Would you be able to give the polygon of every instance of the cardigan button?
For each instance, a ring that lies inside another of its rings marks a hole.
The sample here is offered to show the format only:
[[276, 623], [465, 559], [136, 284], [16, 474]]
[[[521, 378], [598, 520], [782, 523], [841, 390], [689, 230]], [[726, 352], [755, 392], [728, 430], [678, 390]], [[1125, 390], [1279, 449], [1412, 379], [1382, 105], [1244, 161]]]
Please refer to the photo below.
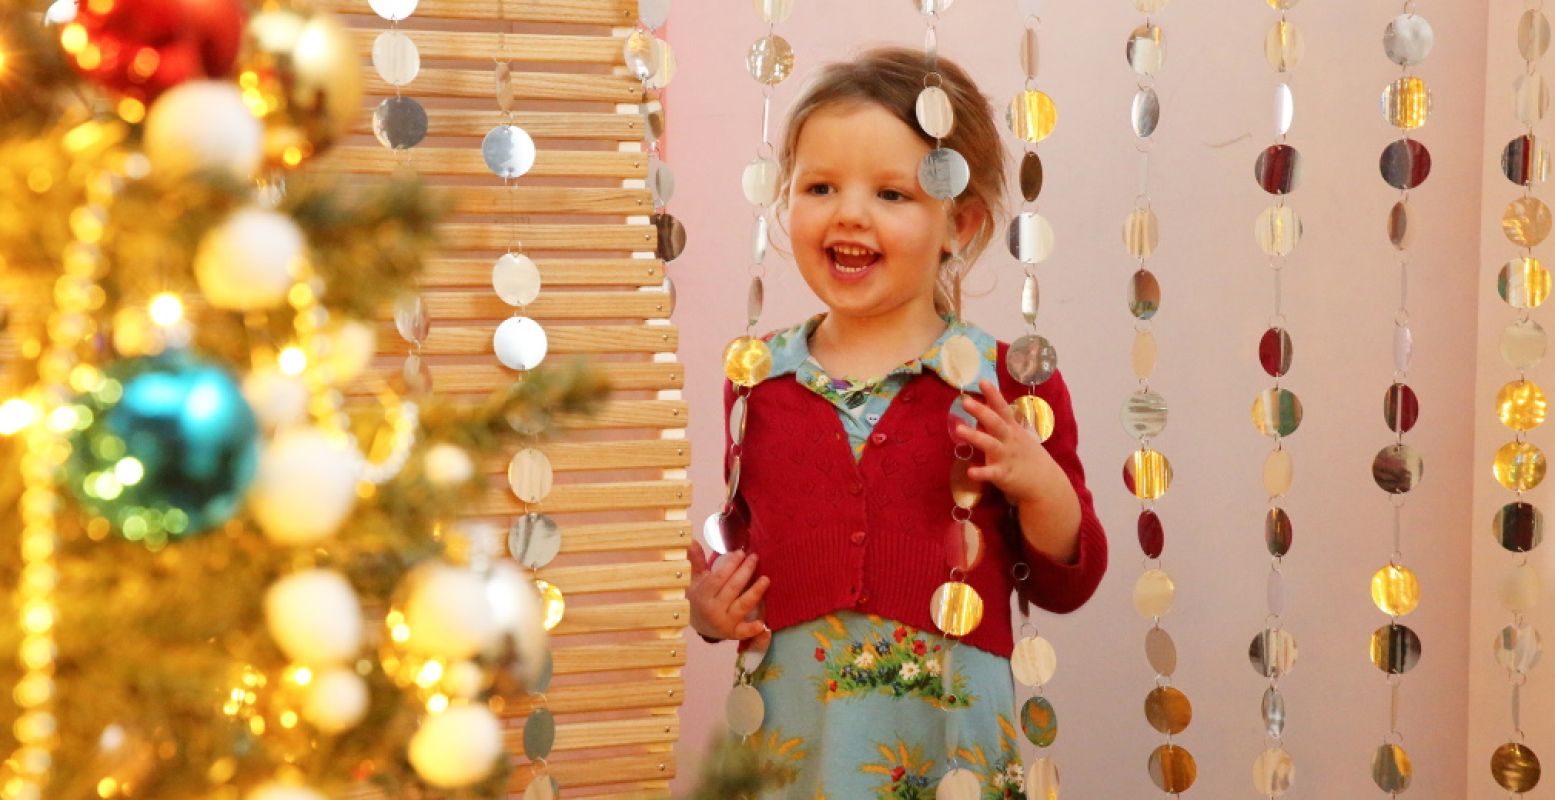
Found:
[[855, 545], [862, 545], [866, 538], [866, 532], [862, 531], [854, 531], [850, 536], [850, 541]]
[[849, 485], [849, 492], [855, 496], [862, 495], [863, 491], [863, 483], [855, 482]]
[[875, 445], [883, 445], [887, 440], [887, 434], [880, 432], [876, 432], [870, 435], [870, 442]]

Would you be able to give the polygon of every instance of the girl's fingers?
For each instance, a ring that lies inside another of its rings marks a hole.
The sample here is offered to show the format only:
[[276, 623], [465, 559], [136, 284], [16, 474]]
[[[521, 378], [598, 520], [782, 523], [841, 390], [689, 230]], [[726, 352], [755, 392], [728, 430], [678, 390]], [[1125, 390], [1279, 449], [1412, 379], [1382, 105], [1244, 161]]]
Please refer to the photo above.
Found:
[[1007, 423], [997, 412], [984, 402], [971, 395], [966, 395], [962, 405], [977, 421], [981, 429], [998, 437], [1004, 436]]
[[976, 448], [981, 451], [987, 456], [995, 455], [1000, 451], [1003, 445], [1002, 440], [981, 430], [963, 425], [959, 430], [961, 436]]
[[1017, 424], [1013, 409], [993, 382], [985, 379], [980, 382], [980, 387], [983, 393], [983, 403], [991, 408], [1008, 424]]
[[702, 546], [699, 542], [693, 541], [690, 547], [687, 548], [687, 554], [691, 569], [691, 574], [693, 579], [698, 577], [708, 572], [709, 570], [706, 557]]
[[732, 605], [736, 597], [750, 585], [757, 560], [756, 555], [752, 554], [746, 556], [719, 589], [716, 596], [720, 604], [725, 607]]
[[745, 617], [758, 605], [770, 585], [770, 578], [763, 576], [758, 579], [730, 605], [730, 613], [738, 617]]
[[756, 637], [762, 635], [767, 630], [765, 624], [759, 621], [746, 621], [740, 623], [734, 627], [732, 638], [741, 640]]
[[704, 580], [711, 586], [711, 593], [715, 594], [728, 584], [731, 575], [744, 561], [747, 555], [742, 551], [735, 551], [718, 558], [711, 566]]

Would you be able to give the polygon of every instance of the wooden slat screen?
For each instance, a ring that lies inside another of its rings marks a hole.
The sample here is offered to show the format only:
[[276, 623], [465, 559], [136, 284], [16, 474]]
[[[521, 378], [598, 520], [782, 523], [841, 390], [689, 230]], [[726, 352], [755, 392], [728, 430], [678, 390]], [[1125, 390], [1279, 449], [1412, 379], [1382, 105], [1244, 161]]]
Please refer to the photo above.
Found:
[[[512, 311], [491, 291], [491, 266], [515, 236], [542, 271], [541, 297], [523, 312], [546, 327], [552, 360], [587, 355], [616, 389], [593, 418], [560, 418], [558, 437], [538, 446], [552, 459], [557, 486], [537, 508], [563, 526], [562, 554], [538, 575], [562, 589], [567, 615], [551, 636], [556, 676], [545, 701], [560, 723], [549, 770], [569, 797], [662, 797], [668, 794], [681, 698], [689, 529], [685, 402], [663, 263], [652, 258], [656, 242], [642, 146], [641, 87], [622, 67], [622, 41], [637, 18], [636, 0], [422, 0], [413, 16], [398, 25], [421, 51], [422, 72], [402, 93], [422, 103], [429, 115], [428, 139], [406, 154], [387, 151], [371, 136], [371, 109], [394, 90], [378, 79], [370, 63], [371, 42], [389, 24], [370, 13], [366, 0], [326, 0], [322, 5], [346, 18], [362, 55], [370, 95], [349, 139], [319, 159], [322, 168], [375, 178], [409, 166], [446, 197], [451, 211], [422, 287], [434, 325], [423, 351], [438, 393], [475, 399], [517, 377], [491, 355], [491, 332]], [[480, 138], [498, 122], [493, 68], [498, 57], [511, 63], [516, 102], [513, 122], [528, 130], [540, 148], [534, 169], [508, 189], [486, 170], [479, 151]], [[377, 358], [370, 373], [348, 387], [348, 395], [365, 396], [398, 370], [406, 352], [384, 307]], [[481, 464], [491, 487], [471, 511], [476, 518], [504, 524], [523, 509], [505, 485], [506, 458]], [[525, 698], [503, 709], [516, 768], [510, 791], [519, 797], [534, 770], [521, 755], [522, 725], [533, 702]]]

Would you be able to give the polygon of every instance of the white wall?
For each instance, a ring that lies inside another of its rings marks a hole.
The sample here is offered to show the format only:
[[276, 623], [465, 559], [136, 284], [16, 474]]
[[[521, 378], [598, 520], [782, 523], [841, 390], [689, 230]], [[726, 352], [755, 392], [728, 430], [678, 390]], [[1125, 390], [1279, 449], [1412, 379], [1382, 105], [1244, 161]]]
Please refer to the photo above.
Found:
[[[1266, 381], [1254, 351], [1272, 304], [1271, 277], [1251, 236], [1252, 219], [1269, 201], [1252, 180], [1252, 160], [1271, 139], [1272, 75], [1261, 54], [1272, 13], [1263, 2], [1173, 3], [1159, 18], [1168, 36], [1167, 64], [1157, 81], [1165, 109], [1155, 151], [1154, 202], [1163, 224], [1162, 245], [1151, 266], [1163, 283], [1164, 302], [1155, 327], [1163, 351], [1154, 386], [1172, 402], [1171, 424], [1156, 444], [1173, 459], [1177, 482], [1158, 508], [1168, 529], [1165, 566], [1179, 583], [1178, 605], [1164, 622], [1182, 654], [1176, 684], [1194, 701], [1194, 724], [1176, 740], [1198, 757], [1197, 797], [1249, 797], [1252, 760], [1263, 747], [1257, 709], [1263, 681], [1247, 664], [1247, 643], [1262, 624], [1266, 565], [1258, 468], [1269, 445], [1250, 425], [1249, 406]], [[1286, 384], [1305, 402], [1306, 422], [1287, 443], [1297, 462], [1296, 488], [1285, 504], [1295, 521], [1295, 547], [1287, 562], [1287, 625], [1298, 637], [1301, 658], [1284, 685], [1290, 713], [1286, 744], [1298, 764], [1295, 797], [1375, 797], [1368, 762], [1387, 727], [1387, 688], [1365, 653], [1369, 632], [1386, 621], [1367, 598], [1368, 576], [1386, 562], [1392, 532], [1389, 504], [1368, 473], [1373, 454], [1389, 440], [1380, 405], [1391, 374], [1390, 337], [1398, 280], [1383, 222], [1396, 194], [1378, 177], [1377, 155], [1396, 135], [1378, 115], [1376, 98], [1398, 69], [1381, 54], [1381, 34], [1396, 5], [1308, 2], [1291, 12], [1307, 36], [1307, 57], [1294, 77], [1298, 112], [1290, 140], [1305, 156], [1305, 182], [1291, 201], [1305, 219], [1307, 235], [1287, 269], [1284, 300], [1297, 358]], [[1418, 348], [1410, 382], [1422, 398], [1422, 420], [1408, 439], [1426, 455], [1425, 486], [1408, 499], [1404, 556], [1425, 586], [1422, 608], [1406, 620], [1424, 638], [1424, 660], [1404, 681], [1403, 731], [1417, 771], [1414, 798], [1491, 797], [1485, 763], [1492, 748], [1477, 706], [1467, 749], [1471, 701], [1504, 719], [1504, 693], [1479, 696], [1498, 616], [1470, 604], [1492, 590], [1468, 582], [1493, 566], [1487, 524], [1488, 399], [1504, 372], [1485, 359], [1503, 322], [1476, 322], [1491, 289], [1486, 264], [1504, 258], [1480, 202], [1481, 184], [1492, 186], [1485, 132], [1486, 10], [1480, 2], [1420, 2], [1439, 35], [1436, 51], [1418, 71], [1435, 89], [1436, 112], [1419, 136], [1434, 153], [1433, 176], [1413, 197], [1419, 223], [1410, 299]], [[1134, 385], [1127, 365], [1132, 323], [1123, 298], [1133, 264], [1123, 253], [1118, 230], [1136, 189], [1137, 163], [1126, 116], [1135, 81], [1123, 58], [1125, 37], [1140, 18], [1129, 2], [1046, 3], [1040, 85], [1059, 103], [1059, 129], [1041, 148], [1048, 176], [1041, 209], [1058, 229], [1059, 254], [1039, 269], [1045, 295], [1040, 327], [1056, 344], [1078, 408], [1081, 449], [1113, 547], [1113, 564], [1095, 600], [1072, 616], [1039, 620], [1060, 649], [1061, 669], [1050, 691], [1064, 727], [1055, 752], [1070, 797], [1154, 796], [1144, 760], [1161, 738], [1146, 724], [1140, 707], [1153, 681], [1141, 647], [1147, 624], [1133, 613], [1129, 595], [1141, 563], [1133, 532], [1137, 505], [1122, 487], [1118, 472], [1132, 445], [1117, 422], [1120, 402]], [[713, 510], [720, 494], [720, 348], [741, 330], [749, 216], [737, 182], [759, 139], [760, 91], [742, 70], [745, 47], [764, 31], [748, 3], [681, 1], [670, 31], [681, 69], [670, 92], [669, 160], [681, 178], [672, 209], [690, 228], [688, 251], [673, 265], [692, 413], [696, 521]], [[800, 74], [777, 90], [776, 108], [785, 108], [809, 69], [877, 42], [920, 43], [922, 23], [905, 0], [802, 3], [781, 31], [798, 50]], [[961, 0], [941, 24], [941, 53], [965, 64], [1001, 104], [1021, 86], [1014, 2]], [[720, 714], [733, 648], [710, 648], [692, 639], [678, 785], [690, 785], [700, 752]], [[968, 316], [1005, 339], [1020, 334], [1017, 265], [995, 247], [975, 271]], [[773, 263], [764, 329], [789, 325], [817, 308], [790, 265]], [[1492, 119], [1496, 151], [1515, 132], [1498, 100], [1517, 2], [1494, 0]], [[1499, 177], [1487, 209], [1510, 199], [1512, 186]]]

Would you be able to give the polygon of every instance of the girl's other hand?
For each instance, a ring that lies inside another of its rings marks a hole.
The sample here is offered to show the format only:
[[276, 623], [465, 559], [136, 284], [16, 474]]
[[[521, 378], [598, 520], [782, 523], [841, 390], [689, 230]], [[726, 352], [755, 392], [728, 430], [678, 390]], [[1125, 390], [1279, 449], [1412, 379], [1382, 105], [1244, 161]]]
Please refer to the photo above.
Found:
[[737, 551], [718, 558], [710, 568], [700, 545], [694, 541], [687, 554], [692, 568], [692, 576], [687, 591], [692, 629], [706, 638], [743, 640], [758, 636], [768, 630], [762, 621], [747, 619], [759, 604], [770, 584], [770, 579], [764, 576], [752, 580], [757, 562], [757, 555]]
[[964, 408], [979, 422], [979, 429], [962, 424], [959, 429], [960, 434], [983, 454], [985, 464], [969, 468], [967, 474], [971, 479], [992, 482], [1015, 504], [1038, 500], [1070, 487], [1066, 476], [1033, 432], [1019, 422], [1013, 410], [992, 382], [983, 379], [980, 383], [982, 398], [967, 395], [963, 401]]

